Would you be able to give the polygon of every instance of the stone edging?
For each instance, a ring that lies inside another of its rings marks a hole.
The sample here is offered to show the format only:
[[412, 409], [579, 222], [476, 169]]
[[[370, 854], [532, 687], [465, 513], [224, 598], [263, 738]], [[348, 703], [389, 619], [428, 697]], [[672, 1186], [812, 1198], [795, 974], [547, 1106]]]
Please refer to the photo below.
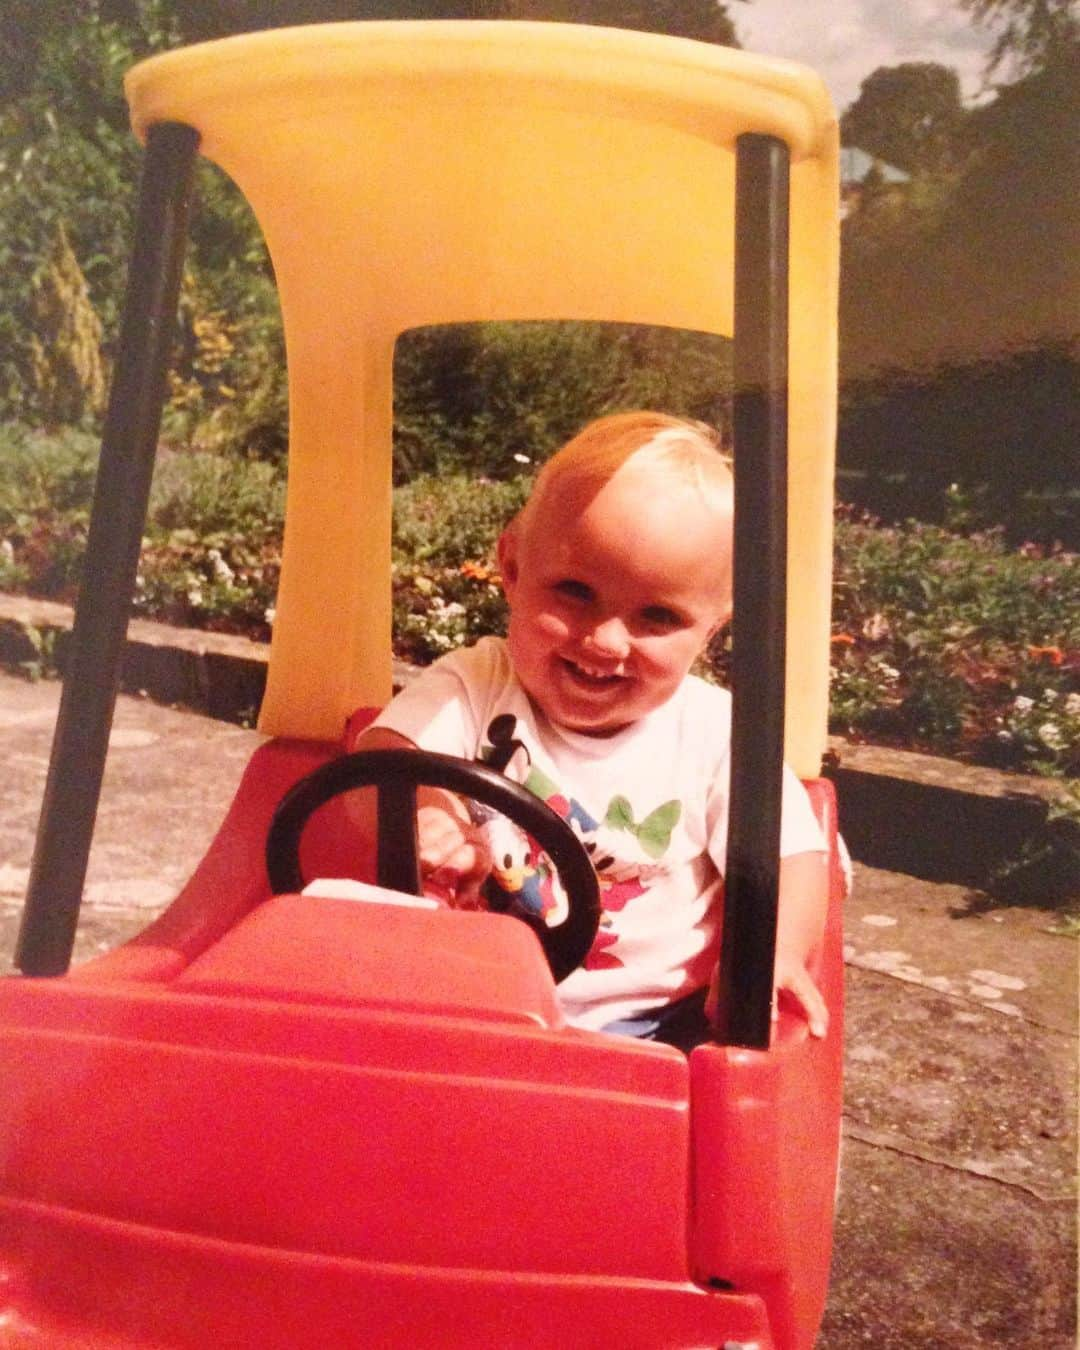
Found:
[[[833, 763], [825, 770], [837, 787], [843, 830], [853, 857], [861, 862], [930, 879], [977, 886], [1041, 830], [1057, 785], [1053, 782], [909, 752], [830, 739]], [[136, 618], [130, 622], [121, 685], [126, 692], [144, 693], [160, 703], [178, 704], [223, 720], [252, 723], [265, 687], [269, 646], [237, 636], [177, 628]], [[72, 609], [52, 602], [0, 594], [0, 663], [14, 665], [39, 659], [43, 636], [52, 634], [53, 657], [62, 670], [64, 641], [72, 625]], [[406, 682], [412, 672], [404, 663], [395, 663], [395, 688]]]
[[[853, 857], [872, 866], [909, 873], [925, 879], [981, 887], [1006, 863], [1018, 859], [1025, 845], [1041, 836], [1047, 817], [1048, 805], [1061, 789], [1059, 781], [1015, 774], [913, 752], [851, 743], [833, 736], [829, 741], [834, 761], [824, 770], [836, 785], [842, 829]], [[1059, 903], [1064, 878], [1045, 877], [1047, 901]]]

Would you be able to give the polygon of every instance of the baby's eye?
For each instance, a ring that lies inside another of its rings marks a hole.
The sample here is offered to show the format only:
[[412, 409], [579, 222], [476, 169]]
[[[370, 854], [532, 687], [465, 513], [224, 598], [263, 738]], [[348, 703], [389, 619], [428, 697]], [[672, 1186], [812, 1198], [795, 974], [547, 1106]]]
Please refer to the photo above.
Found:
[[641, 611], [641, 616], [645, 623], [651, 627], [663, 629], [673, 629], [685, 626], [685, 622], [681, 614], [665, 606], [650, 606]]
[[590, 603], [594, 597], [594, 593], [591, 587], [585, 583], [568, 578], [555, 583], [554, 589], [560, 596], [582, 603]]

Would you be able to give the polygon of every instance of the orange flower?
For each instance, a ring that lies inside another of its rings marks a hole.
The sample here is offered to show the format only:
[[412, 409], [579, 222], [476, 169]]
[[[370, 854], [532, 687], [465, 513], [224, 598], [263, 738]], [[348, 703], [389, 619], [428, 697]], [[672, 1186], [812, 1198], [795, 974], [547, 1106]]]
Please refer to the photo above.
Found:
[[834, 645], [854, 645], [856, 641], [855, 637], [845, 632], [831, 635], [830, 641]]
[[489, 566], [482, 562], [467, 561], [459, 567], [460, 574], [471, 579], [482, 581], [489, 581], [495, 578], [497, 574]]
[[1028, 655], [1038, 661], [1044, 661], [1056, 667], [1062, 665], [1065, 656], [1058, 646], [1037, 646], [1029, 645], [1027, 649]]

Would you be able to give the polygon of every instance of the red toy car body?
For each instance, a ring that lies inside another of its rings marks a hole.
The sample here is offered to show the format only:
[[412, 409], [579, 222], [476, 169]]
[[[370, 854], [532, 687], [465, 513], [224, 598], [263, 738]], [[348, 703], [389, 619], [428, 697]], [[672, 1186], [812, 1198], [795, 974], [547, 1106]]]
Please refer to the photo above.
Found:
[[[179, 282], [177, 220], [198, 132], [230, 169], [229, 118], [243, 114], [255, 164], [280, 149], [288, 166], [303, 137], [298, 107], [313, 108], [322, 148], [344, 88], [350, 116], [373, 117], [365, 98], [390, 108], [388, 137], [415, 133], [394, 91], [431, 85], [438, 109], [459, 105], [480, 150], [508, 88], [531, 100], [520, 144], [502, 124], [499, 137], [554, 169], [554, 193], [586, 211], [595, 154], [578, 133], [588, 127], [615, 157], [629, 147], [661, 175], [686, 151], [675, 186], [698, 200], [697, 168], [714, 154], [730, 196], [738, 140], [750, 126], [749, 158], [791, 153], [792, 250], [806, 304], [792, 303], [794, 511], [809, 513], [791, 537], [799, 576], [816, 559], [817, 595], [827, 591], [835, 247], [814, 212], [835, 207], [835, 125], [817, 83], [796, 68], [680, 41], [559, 25], [342, 24], [238, 39], [161, 57], [137, 89], [137, 125], [150, 128], [142, 255], [107, 430], [87, 566], [18, 959], [25, 976], [0, 983], [0, 1345], [32, 1347], [609, 1347], [804, 1350], [815, 1339], [828, 1279], [839, 1129], [842, 1016], [841, 876], [832, 788], [808, 782], [830, 849], [831, 913], [815, 973], [831, 1012], [825, 1039], [785, 1012], [768, 1033], [772, 933], [765, 922], [766, 981], [753, 994], [760, 1044], [735, 1034], [692, 1051], [567, 1027], [538, 938], [514, 918], [375, 899], [271, 893], [263, 849], [276, 805], [297, 781], [343, 752], [331, 733], [357, 703], [382, 701], [365, 682], [379, 663], [355, 652], [364, 612], [353, 591], [337, 611], [301, 565], [342, 585], [364, 512], [336, 504], [325, 467], [360, 424], [385, 430], [375, 516], [389, 516], [388, 398], [335, 407], [360, 379], [334, 385], [306, 331], [348, 286], [308, 294], [277, 254], [289, 328], [294, 433], [309, 446], [290, 468], [290, 526], [264, 727], [274, 737], [255, 754], [209, 853], [169, 910], [136, 940], [66, 974], [111, 711], [152, 455], [171, 297]], [[621, 218], [598, 196], [607, 246], [583, 228], [579, 258], [554, 239], [549, 262], [586, 288], [593, 272], [613, 269], [581, 314], [708, 326], [695, 304], [731, 305], [711, 260], [665, 250], [663, 286], [626, 263], [626, 294], [642, 289], [641, 311], [603, 310], [638, 231], [667, 229], [669, 209], [645, 219], [648, 182]], [[755, 698], [771, 697], [769, 770], [733, 778], [733, 820], [778, 813], [784, 645], [782, 584], [759, 619], [782, 630], [765, 667], [736, 679], [735, 725], [755, 725]], [[458, 313], [440, 290], [427, 322], [474, 317], [497, 280], [507, 313], [559, 310], [535, 276], [550, 219], [521, 257], [511, 164], [505, 195], [492, 194], [514, 267], [479, 267]], [[813, 780], [823, 729], [828, 600], [792, 609], [809, 673], [796, 682], [813, 715], [787, 710], [796, 768]], [[787, 289], [759, 306], [738, 296], [747, 276], [778, 272], [752, 216], [736, 230], [754, 257], [735, 280], [736, 374], [742, 335], [772, 360], [787, 331]], [[787, 504], [766, 484], [767, 529], [748, 513], [736, 544], [736, 624], [741, 556], [783, 557]], [[316, 818], [302, 845], [307, 875], [354, 873], [331, 822]], [[743, 416], [781, 442], [789, 425], [786, 394], [762, 398], [751, 375]], [[369, 342], [342, 321], [342, 339], [383, 367], [404, 320], [397, 311]], [[276, 250], [304, 194], [288, 179], [267, 233]], [[250, 118], [250, 91], [272, 100], [276, 141]], [[392, 307], [413, 283], [390, 265], [394, 285], [361, 298]], [[725, 913], [725, 946], [745, 939], [745, 905]], [[466, 190], [432, 153], [432, 192]], [[754, 437], [740, 445], [736, 389], [736, 503]], [[331, 448], [310, 449], [312, 418], [329, 398], [322, 426]], [[776, 223], [787, 196], [763, 194], [760, 220]], [[388, 543], [375, 528], [385, 589]], [[539, 128], [565, 137], [556, 157]], [[447, 224], [446, 251], [468, 236]]]

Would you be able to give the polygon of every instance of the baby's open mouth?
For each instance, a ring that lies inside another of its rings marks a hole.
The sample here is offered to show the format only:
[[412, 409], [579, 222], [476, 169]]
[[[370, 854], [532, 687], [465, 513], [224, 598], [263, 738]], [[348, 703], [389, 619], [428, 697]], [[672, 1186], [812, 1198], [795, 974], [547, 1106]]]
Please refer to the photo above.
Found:
[[600, 668], [563, 658], [563, 664], [576, 682], [591, 688], [600, 688], [609, 687], [618, 683], [625, 678], [622, 674], [611, 672]]

